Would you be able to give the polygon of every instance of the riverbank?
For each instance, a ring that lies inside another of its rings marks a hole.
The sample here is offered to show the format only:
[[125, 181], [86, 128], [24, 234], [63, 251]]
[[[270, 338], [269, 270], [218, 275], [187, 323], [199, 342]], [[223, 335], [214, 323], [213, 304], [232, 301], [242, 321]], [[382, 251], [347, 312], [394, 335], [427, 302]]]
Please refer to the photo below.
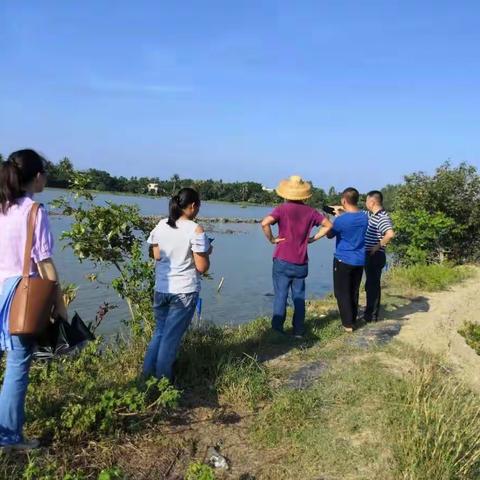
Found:
[[[159, 195], [155, 195], [146, 193], [138, 193], [118, 191], [96, 190], [88, 189], [86, 191], [94, 195], [102, 194], [106, 194], [116, 196], [138, 197], [152, 199], [158, 199], [169, 200], [169, 197]], [[241, 208], [254, 207], [272, 207], [272, 208], [276, 205], [272, 203], [261, 203], [244, 201], [240, 202], [231, 202], [223, 200], [204, 200], [204, 202], [214, 205], [216, 204], [221, 205], [232, 205], [237, 206]], [[65, 188], [48, 187], [44, 189], [47, 191], [70, 192], [70, 190]], [[281, 200], [279, 197], [279, 203]]]
[[[262, 219], [249, 218], [229, 217], [204, 217], [200, 216], [195, 219], [198, 223], [203, 224], [216, 224], [214, 223], [226, 224], [230, 223], [237, 224], [257, 224], [261, 223]], [[165, 215], [146, 215], [142, 217], [152, 225], [157, 223], [161, 220], [168, 217]], [[49, 216], [65, 216], [61, 213], [53, 211], [49, 212]]]
[[[343, 333], [332, 296], [307, 304], [307, 337], [302, 341], [272, 334], [267, 317], [235, 328], [207, 326], [189, 332], [178, 365], [177, 391], [162, 385], [141, 386], [136, 380], [145, 346], [144, 340], [120, 344], [98, 356], [98, 346], [92, 345], [77, 359], [33, 368], [28, 403], [28, 433], [41, 434], [47, 447], [30, 456], [0, 457], [0, 478], [57, 479], [95, 479], [103, 470], [102, 480], [118, 478], [139, 479], [167, 478], [186, 479], [269, 479], [382, 480], [440, 478], [474, 479], [480, 470], [477, 413], [480, 401], [457, 378], [458, 370], [424, 348], [402, 340], [402, 333], [413, 325], [431, 323], [445, 312], [447, 305], [465, 305], [477, 312], [478, 269], [446, 269], [441, 271], [391, 272], [387, 277], [385, 321], [363, 327], [352, 335]], [[211, 470], [205, 464], [207, 448], [214, 446], [230, 461], [229, 471]], [[427, 339], [431, 332], [419, 331], [417, 335]], [[440, 287], [446, 289], [440, 293], [427, 292]], [[463, 282], [460, 287], [450, 288], [454, 282]], [[417, 315], [423, 315], [423, 320], [416, 322]]]
[[[200, 216], [195, 219], [198, 223], [203, 224], [213, 224], [218, 223], [225, 224], [229, 223], [242, 224], [257, 224], [261, 223], [262, 219], [247, 218], [229, 217], [202, 217]], [[155, 215], [152, 216], [144, 216], [145, 220], [151, 223], [157, 223], [163, 219], [167, 216]]]

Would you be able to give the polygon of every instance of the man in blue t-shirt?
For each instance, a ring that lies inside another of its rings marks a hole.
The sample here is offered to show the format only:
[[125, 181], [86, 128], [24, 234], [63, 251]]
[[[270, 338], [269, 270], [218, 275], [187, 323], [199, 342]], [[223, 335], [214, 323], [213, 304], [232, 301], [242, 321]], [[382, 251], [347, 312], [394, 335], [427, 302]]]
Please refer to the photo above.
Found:
[[336, 246], [333, 271], [334, 283], [334, 291], [343, 325], [346, 331], [352, 332], [357, 318], [358, 310], [359, 292], [365, 261], [365, 236], [368, 226], [368, 216], [358, 208], [359, 192], [354, 188], [348, 188], [343, 191], [341, 202], [344, 212], [334, 220], [333, 227], [327, 236], [331, 238], [336, 238]]

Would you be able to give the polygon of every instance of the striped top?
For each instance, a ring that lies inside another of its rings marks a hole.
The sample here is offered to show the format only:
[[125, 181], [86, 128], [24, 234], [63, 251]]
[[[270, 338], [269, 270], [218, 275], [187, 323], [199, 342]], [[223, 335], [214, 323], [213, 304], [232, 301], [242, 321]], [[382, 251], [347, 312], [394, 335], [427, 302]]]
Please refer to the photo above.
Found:
[[[384, 236], [388, 230], [393, 229], [393, 225], [390, 217], [386, 211], [383, 209], [374, 214], [369, 211], [369, 222], [366, 234], [365, 241], [365, 246], [367, 251], [378, 244]], [[379, 251], [385, 251], [385, 247], [381, 247]]]

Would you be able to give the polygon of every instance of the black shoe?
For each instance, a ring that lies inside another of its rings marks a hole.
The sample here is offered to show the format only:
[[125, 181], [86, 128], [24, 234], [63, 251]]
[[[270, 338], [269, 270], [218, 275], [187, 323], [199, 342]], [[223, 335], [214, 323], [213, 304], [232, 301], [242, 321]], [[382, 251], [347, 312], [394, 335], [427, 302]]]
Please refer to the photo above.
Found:
[[293, 337], [296, 339], [300, 339], [300, 340], [305, 338], [305, 334], [304, 332], [302, 333], [293, 333]]
[[0, 446], [1, 449], [6, 452], [17, 451], [28, 451], [40, 448], [40, 441], [37, 439], [24, 439], [22, 442], [10, 445]]

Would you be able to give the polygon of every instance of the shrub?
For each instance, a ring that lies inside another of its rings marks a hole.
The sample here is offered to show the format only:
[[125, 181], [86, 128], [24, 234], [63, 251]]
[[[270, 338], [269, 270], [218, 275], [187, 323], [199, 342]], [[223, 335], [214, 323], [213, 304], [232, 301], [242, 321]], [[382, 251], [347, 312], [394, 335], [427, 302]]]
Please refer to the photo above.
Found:
[[396, 238], [392, 245], [401, 261], [409, 264], [442, 256], [455, 262], [461, 263], [478, 259], [480, 254], [480, 204], [478, 200], [480, 196], [480, 175], [475, 167], [464, 163], [454, 168], [448, 163], [443, 163], [431, 177], [422, 172], [414, 173], [405, 177], [405, 182], [396, 189], [394, 201]]
[[87, 437], [93, 435], [110, 434], [123, 429], [135, 429], [138, 420], [148, 415], [151, 422], [158, 415], [175, 406], [180, 396], [180, 392], [172, 387], [165, 378], [160, 380], [152, 378], [143, 383], [137, 379], [144, 346], [138, 343], [119, 344], [118, 349], [106, 346], [97, 341], [92, 343], [75, 359], [71, 358], [56, 360], [46, 365], [34, 365], [31, 371], [29, 388], [31, 392], [27, 398], [27, 414], [31, 421], [30, 428], [34, 433], [48, 434], [58, 439]]
[[445, 239], [452, 236], [458, 228], [455, 221], [441, 212], [430, 213], [424, 209], [405, 210], [393, 212], [392, 218], [397, 234], [395, 241], [392, 245], [396, 256], [400, 259], [402, 264], [409, 265], [419, 264], [438, 261], [442, 259], [445, 251]]
[[393, 289], [406, 290], [412, 289], [416, 290], [433, 291], [442, 290], [453, 284], [461, 281], [473, 275], [473, 270], [466, 266], [453, 267], [448, 264], [432, 264], [428, 265], [422, 264], [406, 267], [396, 267], [390, 270], [385, 279], [386, 283]]
[[186, 472], [185, 476], [185, 480], [215, 480], [216, 478], [214, 471], [211, 467], [205, 464], [199, 462], [195, 462], [190, 464]]
[[465, 339], [467, 344], [474, 350], [475, 350], [478, 355], [480, 355], [480, 325], [469, 322], [467, 322], [459, 332]]
[[104, 470], [102, 470], [98, 476], [98, 480], [121, 480], [125, 477], [120, 469], [113, 467], [115, 468], [111, 468]]

